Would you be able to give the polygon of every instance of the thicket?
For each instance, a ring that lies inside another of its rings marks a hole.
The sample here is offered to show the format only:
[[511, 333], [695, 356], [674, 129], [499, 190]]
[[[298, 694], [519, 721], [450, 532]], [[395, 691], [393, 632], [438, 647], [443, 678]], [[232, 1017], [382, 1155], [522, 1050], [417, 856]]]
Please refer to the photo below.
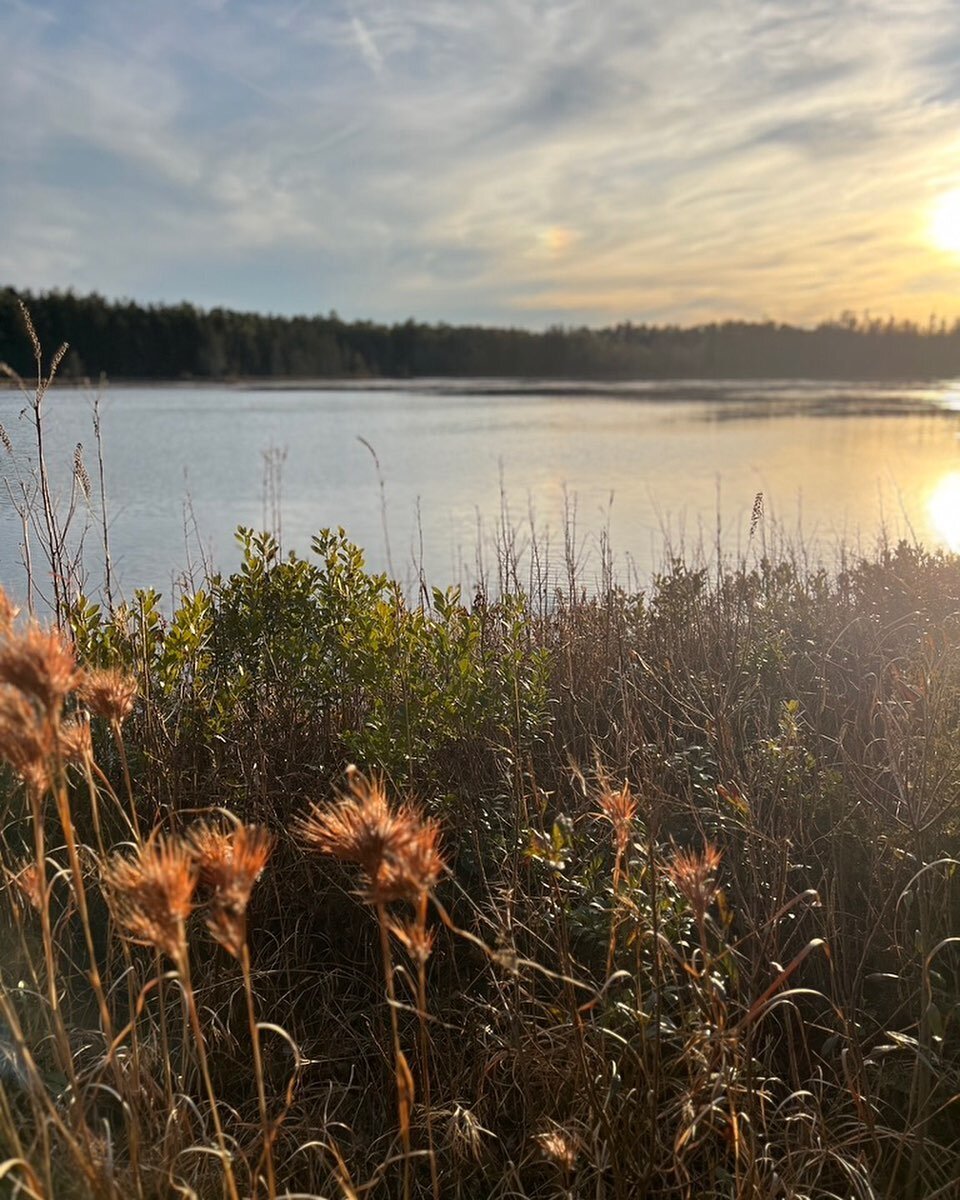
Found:
[[586, 1197], [954, 1197], [960, 1186], [960, 559], [899, 543], [826, 572], [777, 551], [711, 569], [673, 560], [644, 592], [568, 586], [543, 596], [432, 591], [411, 601], [337, 530], [318, 534], [309, 557], [283, 556], [271, 535], [241, 531], [239, 569], [166, 607], [154, 592], [98, 605], [61, 580], [59, 632], [0, 613], [0, 751], [4, 757], [0, 981], [0, 1173], [13, 1194], [37, 1197], [297, 1196]]
[[495, 377], [602, 380], [771, 377], [838, 379], [940, 378], [960, 374], [960, 323], [895, 321], [845, 315], [810, 329], [774, 322], [731, 321], [688, 327], [625, 323], [602, 329], [556, 326], [544, 332], [406, 321], [389, 325], [366, 321], [344, 321], [336, 315], [285, 317], [236, 312], [221, 308], [205, 311], [188, 304], [147, 306], [60, 291], [37, 294], [0, 288], [0, 357], [23, 375], [32, 369], [34, 351], [20, 319], [19, 302], [28, 304], [44, 345], [71, 344], [61, 378], [149, 379]]

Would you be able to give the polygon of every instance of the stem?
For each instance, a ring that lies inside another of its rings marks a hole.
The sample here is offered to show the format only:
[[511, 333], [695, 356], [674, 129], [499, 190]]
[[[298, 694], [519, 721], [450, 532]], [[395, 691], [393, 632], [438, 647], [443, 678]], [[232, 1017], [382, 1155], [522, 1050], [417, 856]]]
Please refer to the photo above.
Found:
[[395, 1062], [395, 1078], [401, 1136], [404, 1151], [403, 1162], [403, 1200], [410, 1199], [410, 1133], [409, 1129], [410, 1109], [410, 1096], [409, 1068], [400, 1046], [399, 1031], [393, 975], [392, 955], [390, 947], [386, 912], [384, 904], [379, 902], [376, 906], [378, 919], [386, 992], [389, 1010]]
[[57, 986], [57, 971], [49, 906], [49, 894], [47, 885], [44, 832], [41, 794], [31, 786], [30, 792], [33, 821], [35, 859], [39, 875], [39, 887], [42, 900], [40, 910], [41, 928], [47, 984], [47, 992], [54, 1034], [62, 1067], [75, 1090], [76, 1084], [72, 1056], [60, 1008]]
[[33, 405], [34, 419], [37, 447], [37, 463], [40, 485], [42, 505], [47, 537], [47, 554], [51, 572], [54, 591], [54, 608], [57, 625], [61, 625], [63, 614], [63, 603], [61, 593], [62, 585], [56, 533], [55, 519], [44, 454], [42, 418], [42, 405], [46, 388], [42, 376], [42, 366], [38, 342], [36, 346], [38, 377], [36, 393]]
[[134, 833], [138, 843], [143, 843], [133, 791], [132, 782], [129, 766], [121, 731], [120, 722], [114, 718], [110, 723], [114, 740], [121, 763]]
[[101, 527], [104, 561], [104, 591], [109, 613], [114, 616], [114, 609], [112, 591], [112, 567], [109, 544], [105, 487], [105, 477], [102, 434], [100, 419], [100, 395], [98, 394], [93, 403], [93, 424], [97, 450], [98, 473], [101, 509]]
[[244, 935], [241, 953], [241, 961], [246, 999], [247, 1013], [250, 1031], [264, 1148], [263, 1155], [266, 1169], [269, 1200], [276, 1200], [276, 1182], [272, 1148], [274, 1132], [268, 1117], [258, 1023], [256, 1019], [249, 947]]
[[219, 1115], [218, 1104], [209, 1069], [204, 1038], [200, 1024], [190, 973], [188, 954], [185, 943], [181, 941], [181, 947], [176, 963], [188, 1016], [197, 1047], [197, 1053], [202, 1076], [210, 1107], [218, 1144], [220, 1149], [227, 1189], [231, 1200], [240, 1200], [232, 1165], [232, 1156], [227, 1146]]
[[62, 767], [58, 764], [55, 794], [59, 817], [67, 848], [76, 899], [90, 962], [89, 978], [100, 1012], [104, 1033], [108, 1040], [112, 1040], [113, 1034], [111, 1016], [101, 982], [81, 869], [65, 780]]
[[[431, 1089], [430, 1045], [427, 1022], [426, 973], [426, 960], [423, 953], [419, 953], [417, 959], [417, 1002], [419, 1026], [421, 1074], [431, 1177], [431, 1183], [434, 1200], [440, 1200], [440, 1192], [433, 1132]], [[426, 943], [427, 892], [421, 892], [417, 914], [417, 927], [423, 940], [422, 945]]]

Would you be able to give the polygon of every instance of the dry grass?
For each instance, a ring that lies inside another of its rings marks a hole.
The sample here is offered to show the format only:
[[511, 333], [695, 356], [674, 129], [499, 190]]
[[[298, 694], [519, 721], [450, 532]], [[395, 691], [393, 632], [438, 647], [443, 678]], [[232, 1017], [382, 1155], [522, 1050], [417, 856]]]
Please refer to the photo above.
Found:
[[[777, 702], [757, 688], [734, 704], [711, 672], [734, 670], [707, 640], [735, 634], [712, 607], [724, 599], [708, 589], [696, 602], [703, 629], [648, 608], [630, 663], [669, 639], [671, 662], [589, 680], [602, 696], [585, 719], [583, 675], [555, 723], [576, 720], [602, 771], [563, 773], [547, 741], [512, 797], [473, 796], [492, 841], [475, 858], [466, 783], [441, 823], [378, 776], [351, 769], [329, 802], [278, 798], [271, 829], [219, 812], [173, 812], [138, 839], [91, 745], [123, 774], [112, 734], [125, 719], [138, 757], [150, 722], [129, 676], [80, 671], [58, 635], [10, 620], [0, 653], [4, 669], [2, 754], [23, 780], [24, 811], [10, 809], [4, 839], [8, 961], [0, 991], [4, 1057], [0, 1126], [11, 1184], [24, 1195], [164, 1196], [187, 1189], [201, 1195], [654, 1196], [951, 1196], [960, 1180], [956, 1124], [960, 1047], [951, 1000], [959, 968], [950, 931], [959, 907], [952, 874], [958, 826], [950, 780], [960, 780], [960, 758], [947, 735], [960, 710], [960, 668], [947, 633], [906, 646], [903, 619], [846, 644], [809, 676], [794, 662], [789, 691], [847, 685], [811, 722], [811, 701]], [[583, 614], [562, 606], [551, 618], [570, 634], [592, 633], [596, 601], [583, 599]], [[129, 843], [111, 850], [91, 823], [97, 813]], [[157, 800], [139, 796], [147, 774], [131, 783], [143, 826]], [[613, 785], [615, 758], [631, 746], [627, 780]], [[34, 858], [11, 853], [34, 825]], [[703, 722], [703, 745], [679, 732]]]
[[830, 573], [806, 568], [786, 550], [710, 572], [675, 561], [645, 594], [570, 586], [540, 603], [479, 594], [469, 607], [450, 593], [412, 610], [390, 585], [367, 575], [349, 544], [329, 538], [323, 571], [246, 548], [245, 573], [183, 603], [166, 624], [150, 604], [92, 614], [57, 588], [64, 633], [25, 621], [0, 592], [0, 755], [6, 763], [0, 849], [0, 1188], [19, 1197], [159, 1200], [163, 1197], [453, 1197], [464, 1200], [668, 1197], [737, 1200], [919, 1199], [960, 1196], [960, 559], [899, 545]]

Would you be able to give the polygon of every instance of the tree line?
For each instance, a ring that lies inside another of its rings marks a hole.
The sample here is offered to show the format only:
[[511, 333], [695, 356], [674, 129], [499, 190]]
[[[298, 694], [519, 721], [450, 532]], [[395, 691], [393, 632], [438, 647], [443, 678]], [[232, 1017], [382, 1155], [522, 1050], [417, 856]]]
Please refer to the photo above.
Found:
[[224, 380], [248, 378], [329, 378], [504, 377], [607, 380], [655, 378], [842, 378], [875, 379], [935, 378], [960, 374], [960, 319], [951, 325], [932, 319], [924, 326], [907, 320], [861, 318], [848, 313], [810, 329], [777, 322], [726, 321], [688, 327], [626, 323], [604, 328], [556, 326], [544, 331], [408, 321], [389, 325], [366, 321], [345, 321], [335, 314], [286, 317], [216, 308], [205, 310], [187, 303], [147, 305], [58, 290], [40, 293], [4, 288], [0, 290], [0, 359], [26, 378], [34, 371], [33, 351], [18, 307], [20, 299], [28, 306], [43, 346], [51, 351], [65, 341], [71, 345], [60, 371], [65, 379], [168, 380]]

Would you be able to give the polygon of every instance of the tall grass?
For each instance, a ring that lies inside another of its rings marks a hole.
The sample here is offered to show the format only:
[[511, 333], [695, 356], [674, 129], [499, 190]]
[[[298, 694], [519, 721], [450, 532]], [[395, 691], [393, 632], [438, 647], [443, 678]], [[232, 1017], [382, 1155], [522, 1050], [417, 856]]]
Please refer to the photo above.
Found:
[[898, 544], [827, 573], [784, 551], [711, 571], [673, 559], [645, 591], [568, 586], [537, 604], [521, 593], [431, 593], [413, 605], [387, 576], [371, 574], [343, 532], [322, 531], [309, 558], [282, 557], [272, 537], [242, 531], [240, 568], [164, 610], [153, 592], [107, 608], [61, 588], [59, 627], [42, 628], [0, 602], [0, 753], [4, 759], [0, 944], [0, 1178], [10, 1194], [35, 1197], [571, 1197], [954, 1197], [960, 1192], [960, 739], [960, 559]]

